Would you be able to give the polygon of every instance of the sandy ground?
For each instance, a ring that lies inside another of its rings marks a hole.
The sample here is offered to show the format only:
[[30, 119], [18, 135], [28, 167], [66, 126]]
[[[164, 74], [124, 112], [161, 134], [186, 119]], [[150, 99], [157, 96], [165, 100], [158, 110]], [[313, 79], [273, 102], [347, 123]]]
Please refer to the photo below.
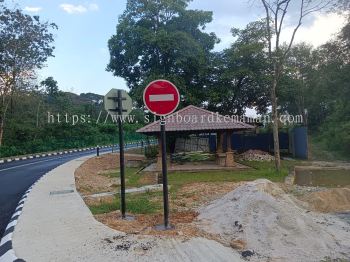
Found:
[[[76, 170], [75, 175], [75, 179], [77, 190], [82, 194], [90, 194], [94, 193], [115, 191], [117, 186], [120, 185], [119, 178], [112, 178], [98, 174], [114, 171], [119, 165], [119, 154], [106, 154], [99, 157], [92, 158], [85, 162]], [[143, 160], [145, 156], [136, 154], [125, 154], [125, 160]]]
[[[148, 261], [193, 262], [202, 261], [206, 262], [221, 261], [243, 261], [238, 252], [215, 241], [199, 237], [189, 239], [179, 236], [151, 236], [128, 234], [112, 229], [96, 221], [78, 193], [74, 189], [74, 171], [87, 157], [71, 161], [52, 170], [37, 183], [29, 195], [25, 203], [24, 208], [13, 233], [13, 247], [18, 257], [30, 262], [81, 261], [92, 262], [101, 261], [105, 262], [120, 261]], [[73, 193], [50, 195], [51, 191], [73, 189]]]
[[247, 183], [230, 192], [223, 197], [200, 209], [197, 224], [202, 229], [213, 234], [217, 234], [227, 243], [241, 241], [246, 243], [246, 248], [254, 252], [251, 261], [320, 261], [328, 257], [333, 259], [341, 258], [348, 262], [350, 258], [350, 225], [330, 214], [315, 213], [300, 207], [298, 200], [287, 194], [276, 184], [264, 179]]
[[[153, 226], [164, 223], [162, 213], [152, 214], [144, 214], [134, 215], [135, 221], [126, 221], [115, 219], [120, 216], [118, 211], [93, 216], [96, 220], [112, 228], [126, 233], [148, 235], [159, 235], [182, 236], [187, 238], [204, 235], [212, 239], [216, 236], [211, 236], [207, 233], [198, 229], [192, 222], [198, 216], [197, 208], [221, 197], [243, 183], [232, 182], [218, 183], [208, 183], [203, 182], [199, 183], [191, 183], [183, 186], [173, 195], [169, 197], [171, 213], [170, 220], [175, 229], [163, 232], [153, 230]], [[103, 203], [110, 203], [116, 200], [113, 196], [95, 197], [89, 197], [90, 194], [101, 192], [111, 192], [116, 191], [115, 185], [119, 182], [119, 178], [115, 179], [102, 175], [116, 169], [119, 165], [119, 154], [107, 154], [102, 156], [91, 158], [83, 163], [75, 172], [75, 176], [76, 186], [79, 193], [84, 196], [83, 200], [88, 206], [97, 205]], [[147, 185], [155, 183], [154, 178], [151, 174], [142, 174], [141, 183]], [[132, 154], [129, 153], [125, 155], [126, 159], [144, 159], [142, 155]], [[162, 195], [151, 195], [150, 200], [158, 203], [162, 203]]]
[[307, 193], [299, 197], [299, 199], [306, 203], [306, 207], [312, 211], [328, 213], [331, 212], [343, 212], [350, 211], [350, 188], [333, 188], [315, 192]]
[[[156, 214], [134, 214], [135, 221], [128, 221], [118, 220], [115, 218], [120, 217], [119, 211], [116, 211], [104, 214], [95, 215], [96, 220], [114, 229], [127, 233], [145, 235], [155, 235], [182, 236], [186, 238], [189, 238], [197, 236], [203, 236], [212, 239], [217, 239], [215, 235], [211, 234], [200, 229], [194, 224], [192, 223], [198, 215], [197, 208], [221, 197], [243, 183], [226, 182], [228, 183], [194, 183], [183, 186], [176, 193], [176, 195], [170, 195], [170, 218], [171, 224], [175, 226], [173, 230], [163, 231], [155, 231], [154, 226], [163, 223], [163, 216], [161, 212]], [[114, 201], [116, 200], [112, 197], [106, 197], [102, 199], [97, 199], [85, 198], [84, 201], [89, 205], [94, 205], [103, 201], [104, 203]], [[160, 203], [162, 202], [162, 196], [150, 196], [151, 200]]]
[[[124, 221], [116, 218], [120, 217], [119, 211], [94, 216], [96, 220], [111, 228], [133, 236], [146, 237], [170, 237], [175, 239], [180, 238], [186, 241], [199, 238], [212, 241], [241, 254], [251, 261], [319, 261], [330, 258], [350, 260], [350, 225], [334, 215], [324, 213], [350, 211], [350, 188], [317, 188], [313, 189], [302, 187], [297, 194], [293, 193], [294, 186], [287, 186], [262, 179], [251, 182], [199, 183], [192, 183], [185, 185], [178, 189], [175, 195], [170, 195], [171, 222], [176, 228], [168, 231], [155, 231], [154, 226], [162, 223], [162, 214], [135, 215], [135, 221]], [[107, 177], [99, 174], [116, 168], [119, 164], [116, 160], [116, 155], [110, 155], [103, 158], [93, 158], [84, 163], [75, 173], [77, 187], [80, 194], [88, 194], [92, 192], [101, 192], [112, 191], [114, 181]], [[99, 199], [84, 198], [85, 202], [89, 205], [116, 200], [112, 196]], [[155, 195], [150, 201], [161, 202], [163, 197]], [[154, 183], [152, 178], [144, 177], [145, 185]], [[128, 155], [129, 159], [140, 159], [140, 155]], [[112, 246], [114, 240], [110, 239], [105, 241]]]

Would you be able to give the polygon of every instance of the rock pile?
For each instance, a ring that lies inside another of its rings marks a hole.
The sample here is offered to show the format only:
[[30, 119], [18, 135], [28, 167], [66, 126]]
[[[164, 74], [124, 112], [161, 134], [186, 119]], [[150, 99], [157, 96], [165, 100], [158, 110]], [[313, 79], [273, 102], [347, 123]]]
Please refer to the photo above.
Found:
[[249, 150], [239, 155], [239, 157], [241, 160], [250, 161], [272, 161], [274, 160], [274, 156], [271, 155], [267, 152], [259, 150]]

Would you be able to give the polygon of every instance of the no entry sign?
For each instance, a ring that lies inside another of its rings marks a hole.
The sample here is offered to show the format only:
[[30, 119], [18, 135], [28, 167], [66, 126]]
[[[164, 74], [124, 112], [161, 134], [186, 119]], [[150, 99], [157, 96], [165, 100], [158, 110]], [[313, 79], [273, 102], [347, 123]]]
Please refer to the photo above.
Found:
[[162, 80], [156, 80], [150, 83], [145, 89], [143, 95], [143, 99], [145, 104], [150, 111], [154, 114], [160, 116], [164, 116], [170, 114], [175, 111], [179, 104], [180, 96], [178, 90], [174, 84], [169, 81], [160, 79]]
[[[144, 91], [143, 96], [144, 103], [149, 110], [154, 114], [160, 116], [164, 116], [170, 114], [175, 111], [179, 104], [180, 96], [178, 90], [175, 85], [170, 82], [166, 80], [156, 80], [152, 82], [146, 87]], [[160, 140], [162, 160], [162, 175], [164, 211], [164, 225], [157, 225], [155, 229], [166, 230], [173, 228], [169, 223], [169, 207], [168, 192], [167, 169], [166, 142], [165, 121], [159, 121], [160, 125]]]

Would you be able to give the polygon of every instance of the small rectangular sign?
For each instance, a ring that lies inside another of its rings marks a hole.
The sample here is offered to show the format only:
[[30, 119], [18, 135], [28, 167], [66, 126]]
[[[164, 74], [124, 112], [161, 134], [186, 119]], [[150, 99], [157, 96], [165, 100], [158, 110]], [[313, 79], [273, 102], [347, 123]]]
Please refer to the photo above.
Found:
[[164, 94], [160, 95], [150, 95], [149, 97], [149, 101], [152, 102], [169, 101], [174, 101], [174, 94]]

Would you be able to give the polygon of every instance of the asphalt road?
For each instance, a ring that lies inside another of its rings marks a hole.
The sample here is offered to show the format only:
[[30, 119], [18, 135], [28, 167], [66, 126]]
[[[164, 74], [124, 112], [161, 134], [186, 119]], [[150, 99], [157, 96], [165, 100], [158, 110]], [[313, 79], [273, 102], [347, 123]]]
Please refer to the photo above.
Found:
[[[8, 223], [15, 210], [20, 199], [27, 189], [43, 175], [60, 165], [73, 159], [92, 154], [96, 154], [96, 149], [79, 152], [75, 152], [67, 154], [38, 158], [16, 161], [0, 164], [0, 240]], [[106, 153], [111, 152], [111, 148], [100, 148], [100, 153]], [[133, 145], [127, 145], [126, 148], [136, 147]]]

